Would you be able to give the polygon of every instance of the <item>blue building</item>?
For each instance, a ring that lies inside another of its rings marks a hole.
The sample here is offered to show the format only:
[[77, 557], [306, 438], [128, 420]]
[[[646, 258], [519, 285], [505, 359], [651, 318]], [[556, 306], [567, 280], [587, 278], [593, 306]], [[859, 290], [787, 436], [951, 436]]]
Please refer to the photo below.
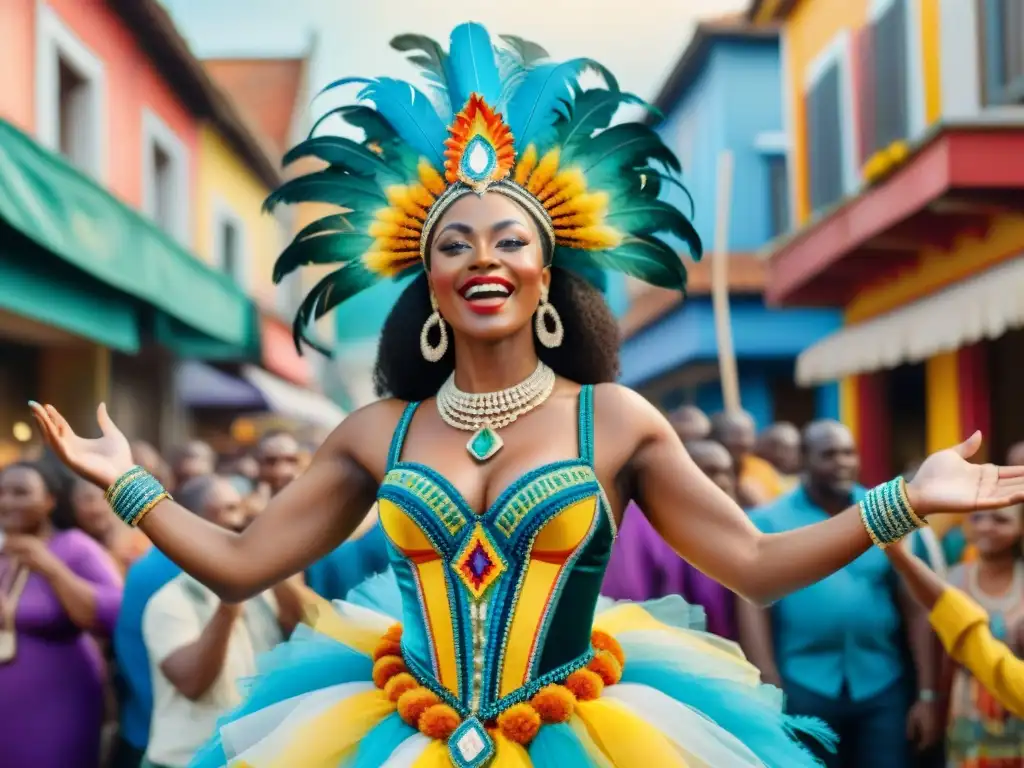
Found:
[[[816, 417], [838, 417], [838, 392], [834, 385], [805, 391], [794, 385], [794, 362], [798, 352], [841, 327], [841, 317], [835, 310], [766, 308], [762, 298], [765, 265], [756, 252], [791, 227], [778, 36], [775, 31], [722, 22], [702, 23], [654, 102], [665, 116], [658, 130], [678, 155], [684, 170], [683, 180], [695, 203], [694, 221], [709, 254], [714, 246], [718, 157], [724, 149], [733, 154], [732, 204], [729, 238], [729, 266], [733, 341], [738, 364], [741, 402], [762, 427], [774, 420], [789, 420], [799, 424]], [[710, 288], [710, 257], [700, 263], [690, 266], [689, 293], [684, 303], [677, 294], [640, 285], [628, 287], [631, 304], [623, 320], [622, 381], [666, 409], [690, 402], [710, 413], [723, 408]], [[690, 205], [681, 191], [673, 190], [680, 205]]]

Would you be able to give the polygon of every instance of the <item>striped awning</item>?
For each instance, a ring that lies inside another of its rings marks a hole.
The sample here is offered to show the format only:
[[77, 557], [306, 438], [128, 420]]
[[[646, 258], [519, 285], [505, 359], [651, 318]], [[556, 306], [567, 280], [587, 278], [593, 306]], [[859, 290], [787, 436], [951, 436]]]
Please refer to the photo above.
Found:
[[1011, 329], [1024, 326], [1024, 253], [1007, 262], [908, 305], [862, 323], [844, 328], [809, 347], [797, 358], [796, 375], [798, 383], [807, 386], [840, 379], [852, 375], [897, 367], [902, 364], [921, 362], [940, 353], [948, 352], [984, 339], [995, 339]]

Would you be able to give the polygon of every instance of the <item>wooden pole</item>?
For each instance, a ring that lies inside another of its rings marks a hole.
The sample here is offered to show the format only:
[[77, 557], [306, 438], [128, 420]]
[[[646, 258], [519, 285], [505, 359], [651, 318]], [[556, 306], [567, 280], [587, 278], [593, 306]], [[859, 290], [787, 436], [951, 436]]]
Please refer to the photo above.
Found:
[[729, 246], [728, 242], [731, 207], [733, 171], [733, 154], [726, 149], [719, 154], [717, 166], [717, 200], [715, 238], [711, 266], [711, 286], [720, 375], [724, 405], [726, 412], [735, 412], [741, 409], [737, 368], [732, 335], [729, 299], [728, 266]]

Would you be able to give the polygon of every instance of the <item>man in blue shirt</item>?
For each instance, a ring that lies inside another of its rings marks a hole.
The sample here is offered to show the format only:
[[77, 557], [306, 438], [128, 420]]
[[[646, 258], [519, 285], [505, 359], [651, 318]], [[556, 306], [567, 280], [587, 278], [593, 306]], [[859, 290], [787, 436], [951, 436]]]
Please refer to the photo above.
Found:
[[333, 551], [306, 569], [306, 584], [315, 592], [327, 600], [344, 600], [350, 590], [372, 576], [386, 571], [389, 566], [386, 538], [379, 522], [374, 522], [367, 532], [361, 536], [357, 530], [355, 537], [344, 542]]
[[[827, 722], [840, 737], [838, 755], [819, 754], [828, 768], [901, 768], [912, 764], [910, 740], [923, 749], [939, 738], [939, 722], [933, 683], [935, 669], [931, 641], [921, 612], [900, 594], [897, 580], [883, 552], [875, 547], [836, 573], [763, 609], [739, 601], [738, 616], [741, 642], [752, 662], [761, 669], [764, 680], [783, 687], [789, 713], [819, 717]], [[856, 483], [860, 464], [853, 438], [844, 426], [834, 421], [817, 421], [804, 431], [804, 475], [797, 489], [753, 513], [751, 519], [762, 532], [781, 532], [807, 526], [836, 514], [863, 499], [864, 489]], [[908, 639], [917, 669], [918, 700], [913, 703], [914, 670], [906, 663]]]

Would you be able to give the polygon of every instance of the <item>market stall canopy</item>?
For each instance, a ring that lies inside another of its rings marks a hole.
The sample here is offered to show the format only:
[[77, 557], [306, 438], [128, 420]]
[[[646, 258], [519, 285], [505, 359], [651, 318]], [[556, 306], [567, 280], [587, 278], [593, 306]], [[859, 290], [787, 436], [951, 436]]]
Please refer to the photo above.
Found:
[[[111, 297], [110, 307], [125, 307], [135, 318], [135, 327], [117, 335], [95, 328], [71, 315], [55, 318], [38, 309], [30, 315], [127, 352], [138, 348], [138, 317], [146, 311], [155, 316], [159, 341], [174, 349], [187, 341], [192, 351], [210, 348], [212, 359], [258, 359], [259, 348], [252, 301], [228, 276], [207, 266], [141, 214], [112, 196], [93, 180], [4, 120], [0, 120], [0, 245], [11, 244], [2, 250], [5, 272], [18, 267], [15, 283], [46, 298], [45, 281], [41, 283], [37, 272], [52, 273], [57, 287], [66, 292], [91, 280], [104, 290], [92, 294]], [[57, 295], [46, 301], [29, 302], [23, 299], [20, 304], [63, 304]], [[205, 347], [196, 340], [209, 342]]]
[[996, 339], [1008, 330], [1024, 326], [1024, 259], [1020, 254], [1010, 261], [906, 306], [836, 332], [805, 350], [797, 359], [796, 378], [801, 385], [811, 385], [840, 379], [852, 375], [893, 368], [903, 364], [921, 362], [937, 354], [954, 350], [984, 339]]
[[270, 409], [295, 419], [327, 428], [334, 428], [347, 416], [340, 407], [321, 394], [301, 388], [255, 366], [243, 366], [242, 375], [245, 380], [260, 391]]

